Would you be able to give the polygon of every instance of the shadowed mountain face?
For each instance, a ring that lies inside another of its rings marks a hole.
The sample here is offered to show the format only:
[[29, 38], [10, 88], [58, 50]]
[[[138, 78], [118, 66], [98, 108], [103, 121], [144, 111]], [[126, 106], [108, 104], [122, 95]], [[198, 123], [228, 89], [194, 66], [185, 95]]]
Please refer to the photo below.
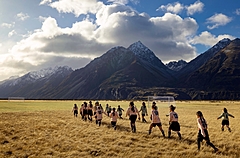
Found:
[[232, 41], [229, 39], [224, 39], [218, 42], [218, 43], [208, 50], [202, 54], [201, 54], [191, 61], [183, 68], [176, 74], [181, 80], [182, 78], [181, 82], [187, 79], [185, 78], [192, 73], [197, 70], [213, 57], [214, 55], [222, 49], [226, 47]]
[[190, 87], [199, 89], [207, 91], [238, 91], [240, 88], [240, 39], [235, 39], [227, 46], [223, 49], [221, 50], [217, 53], [202, 66], [196, 71], [190, 75], [186, 81], [187, 86]]
[[139, 87], [166, 86], [170, 86], [169, 81], [173, 81], [174, 79], [171, 74], [171, 70], [170, 70], [155, 56], [153, 52], [146, 47], [140, 42], [136, 42], [128, 48], [121, 47], [117, 47], [113, 48], [106, 53], [100, 57], [95, 59], [85, 67], [74, 72], [62, 83], [58, 90], [58, 93], [53, 96], [55, 98], [69, 98], [67, 99], [74, 98], [82, 99], [80, 98], [95, 99], [123, 99], [128, 98], [129, 92], [133, 91], [134, 87]]
[[[121, 47], [114, 47], [100, 57], [96, 58], [83, 68], [74, 71], [66, 67], [47, 70], [29, 73], [19, 78], [14, 78], [0, 82], [0, 98], [5, 98], [11, 96], [22, 96], [28, 99], [142, 99], [147, 96], [156, 95], [170, 95], [180, 99], [240, 99], [240, 40], [236, 39], [232, 41], [228, 39], [223, 39], [211, 48], [188, 63], [184, 62], [184, 66], [180, 66], [180, 70], [174, 71], [165, 66], [160, 59], [156, 57], [152, 51], [145, 46], [139, 41], [131, 45], [127, 48]], [[167, 66], [175, 67], [179, 67], [179, 63], [175, 62]]]

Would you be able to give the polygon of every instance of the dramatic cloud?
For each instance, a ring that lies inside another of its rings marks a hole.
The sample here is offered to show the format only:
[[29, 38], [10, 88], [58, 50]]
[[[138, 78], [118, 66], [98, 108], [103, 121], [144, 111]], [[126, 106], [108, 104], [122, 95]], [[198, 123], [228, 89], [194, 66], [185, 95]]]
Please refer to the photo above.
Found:
[[201, 12], [203, 10], [204, 4], [202, 2], [198, 1], [194, 2], [196, 3], [189, 5], [191, 6], [186, 6], [187, 12], [188, 15], [192, 15], [197, 12]]
[[[183, 59], [187, 60], [191, 59], [196, 55], [195, 50], [188, 42], [188, 37], [193, 35], [197, 31], [198, 26], [195, 20], [191, 18], [182, 19], [179, 15], [168, 13], [161, 17], [156, 17], [152, 18], [145, 14], [140, 14], [128, 7], [123, 5], [111, 4], [113, 5], [107, 5], [96, 13], [96, 24], [94, 21], [86, 19], [82, 21], [74, 23], [71, 28], [60, 28], [54, 18], [49, 17], [44, 21], [40, 30], [35, 30], [35, 32], [27, 38], [21, 41], [13, 47], [11, 51], [26, 54], [32, 54], [38, 52], [39, 54], [43, 54], [47, 56], [51, 56], [55, 55], [69, 57], [87, 58], [92, 59], [101, 55], [111, 48], [117, 45], [121, 45], [127, 47], [131, 44], [139, 40], [140, 40], [147, 46], [155, 52], [157, 56], [159, 56], [161, 60], [166, 61], [171, 60], [173, 55], [177, 59]], [[31, 64], [36, 65], [42, 64], [48, 60], [45, 60], [40, 61], [33, 58], [28, 60]]]
[[195, 36], [191, 41], [192, 44], [202, 44], [208, 46], [212, 46], [214, 45], [219, 41], [225, 38], [228, 38], [232, 40], [236, 38], [235, 37], [228, 35], [222, 35], [216, 36], [207, 31], [202, 32], [199, 36]]
[[212, 24], [211, 26], [209, 25], [207, 26], [209, 30], [210, 29], [214, 29], [220, 27], [218, 26], [223, 26], [229, 23], [230, 21], [231, 23], [232, 18], [229, 17], [221, 13], [217, 14], [216, 14], [207, 19], [207, 23]]
[[178, 2], [173, 3], [175, 4], [170, 4], [170, 3], [166, 5], [161, 5], [157, 10], [157, 11], [162, 10], [169, 12], [174, 13], [176, 14], [181, 12], [184, 8], [184, 6]]
[[25, 14], [21, 12], [22, 13], [18, 13], [17, 16], [17, 18], [22, 21], [27, 20], [25, 19], [29, 18], [28, 14]]

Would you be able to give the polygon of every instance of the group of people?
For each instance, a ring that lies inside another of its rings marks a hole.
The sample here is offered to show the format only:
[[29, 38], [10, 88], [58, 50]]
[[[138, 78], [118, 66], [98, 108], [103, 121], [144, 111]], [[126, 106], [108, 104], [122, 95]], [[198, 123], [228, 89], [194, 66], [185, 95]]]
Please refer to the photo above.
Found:
[[118, 107], [119, 108], [112, 108], [107, 104], [106, 103], [106, 108], [104, 112], [102, 105], [97, 102], [96, 102], [94, 106], [90, 100], [89, 103], [85, 102], [81, 105], [80, 110], [77, 105], [78, 104], [74, 104], [74, 105], [72, 110], [74, 114], [74, 117], [77, 117], [78, 115], [78, 110], [82, 118], [82, 120], [87, 121], [87, 120], [92, 121], [93, 121], [93, 118], [95, 118], [96, 124], [99, 126], [101, 126], [103, 115], [104, 114], [109, 117], [110, 117], [111, 122], [111, 126], [116, 130], [116, 126], [117, 120], [118, 118], [123, 119], [122, 116], [122, 111], [124, 111], [125, 110], [121, 108], [119, 104]]
[[[94, 116], [96, 120], [96, 124], [101, 125], [102, 118], [102, 114], [104, 114], [109, 117], [110, 117], [111, 122], [111, 126], [116, 130], [117, 120], [118, 118], [122, 119], [122, 113], [124, 110], [118, 104], [118, 108], [112, 108], [107, 103], [105, 111], [103, 109], [100, 103], [96, 102], [94, 107], [93, 105], [91, 101], [90, 101], [88, 105], [85, 101], [82, 105], [79, 111], [82, 117], [82, 119], [86, 121], [88, 118], [91, 122], [92, 120], [92, 116]], [[202, 141], [205, 140], [207, 144], [213, 148], [216, 153], [218, 150], [210, 141], [210, 140], [207, 128], [207, 123], [201, 111], [197, 111], [196, 113], [198, 128], [198, 133], [197, 140], [198, 150], [200, 150], [201, 144]], [[148, 116], [147, 109], [145, 102], [143, 102], [140, 110], [138, 111], [137, 107], [134, 104], [134, 102], [129, 102], [129, 107], [126, 112], [126, 117], [129, 117], [131, 130], [134, 134], [136, 131], [136, 126], [135, 121], [136, 123], [137, 117], [140, 121], [140, 112], [142, 112], [142, 122], [147, 122], [144, 116]], [[169, 138], [171, 137], [171, 131], [172, 131], [176, 132], [180, 140], [182, 137], [180, 131], [180, 125], [178, 121], [178, 115], [175, 111], [176, 107], [170, 104], [169, 109], [169, 114], [165, 115], [169, 117], [168, 139]], [[165, 135], [160, 118], [159, 112], [155, 102], [153, 102], [152, 105], [152, 109], [150, 117], [151, 121], [151, 123], [149, 127], [149, 136], [151, 133], [153, 128], [157, 126], [161, 132], [164, 138], [166, 136]], [[234, 118], [234, 116], [228, 113], [227, 109], [225, 107], [222, 114], [216, 119], [224, 118], [222, 120], [222, 131], [224, 131], [224, 126], [226, 126], [227, 127], [229, 132], [231, 132], [231, 130], [229, 126], [229, 116]], [[75, 117], [77, 117], [78, 113], [78, 108], [76, 104], [74, 104], [73, 111]]]

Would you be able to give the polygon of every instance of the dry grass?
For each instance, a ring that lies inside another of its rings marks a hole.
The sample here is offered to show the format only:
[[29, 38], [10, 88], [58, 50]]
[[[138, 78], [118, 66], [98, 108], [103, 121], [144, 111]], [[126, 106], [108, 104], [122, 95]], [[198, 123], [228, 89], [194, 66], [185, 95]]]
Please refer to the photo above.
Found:
[[[119, 120], [116, 132], [110, 126], [110, 120], [105, 116], [103, 120], [103, 124], [100, 128], [93, 122], [85, 122], [79, 118], [74, 118], [71, 112], [72, 102], [65, 102], [65, 107], [63, 106], [58, 110], [50, 110], [42, 108], [37, 103], [38, 107], [31, 110], [18, 110], [18, 112], [12, 112], [5, 110], [0, 111], [0, 157], [51, 157], [125, 157], [144, 157], [148, 158], [165, 157], [219, 157], [240, 157], [240, 137], [239, 133], [240, 129], [238, 116], [240, 116], [239, 106], [240, 102], [195, 102], [177, 102], [177, 111], [179, 115], [179, 121], [181, 125], [182, 140], [178, 140], [177, 134], [173, 133], [171, 139], [163, 138], [159, 130], [154, 128], [152, 134], [148, 136], [149, 123], [145, 123], [137, 122], [137, 133], [131, 133], [128, 119]], [[196, 136], [197, 138], [197, 128], [195, 112], [199, 110], [202, 111], [209, 125], [209, 132], [211, 141], [219, 148], [220, 153], [213, 153], [213, 150], [204, 143], [203, 144], [200, 152], [197, 151]], [[226, 107], [230, 113], [237, 117], [229, 120], [232, 128], [231, 133], [226, 130], [223, 132], [220, 130], [221, 120], [215, 120], [221, 114], [223, 107]], [[168, 113], [168, 107], [159, 105], [159, 108], [164, 131], [167, 133], [168, 123], [167, 117], [164, 115]], [[7, 103], [0, 102], [0, 110], [7, 105]], [[129, 102], [121, 102], [125, 110]], [[140, 107], [140, 102], [136, 102], [136, 106]], [[120, 103], [110, 102], [115, 106]], [[29, 103], [25, 102], [22, 106]], [[35, 106], [33, 101], [32, 106]], [[149, 117], [146, 118], [149, 122]]]

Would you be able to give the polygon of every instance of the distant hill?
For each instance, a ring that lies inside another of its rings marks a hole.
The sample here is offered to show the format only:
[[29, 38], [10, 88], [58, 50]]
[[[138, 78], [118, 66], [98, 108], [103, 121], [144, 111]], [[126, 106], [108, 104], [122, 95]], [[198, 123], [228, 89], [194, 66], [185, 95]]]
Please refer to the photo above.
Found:
[[43, 95], [48, 95], [48, 91], [51, 91], [55, 89], [69, 74], [73, 72], [72, 68], [68, 67], [69, 66], [60, 67], [56, 66], [55, 68], [48, 68], [37, 71], [30, 72], [26, 74], [21, 77], [11, 77], [10, 79], [3, 81], [0, 85], [0, 98], [15, 97], [24, 97], [28, 98], [41, 99]]

